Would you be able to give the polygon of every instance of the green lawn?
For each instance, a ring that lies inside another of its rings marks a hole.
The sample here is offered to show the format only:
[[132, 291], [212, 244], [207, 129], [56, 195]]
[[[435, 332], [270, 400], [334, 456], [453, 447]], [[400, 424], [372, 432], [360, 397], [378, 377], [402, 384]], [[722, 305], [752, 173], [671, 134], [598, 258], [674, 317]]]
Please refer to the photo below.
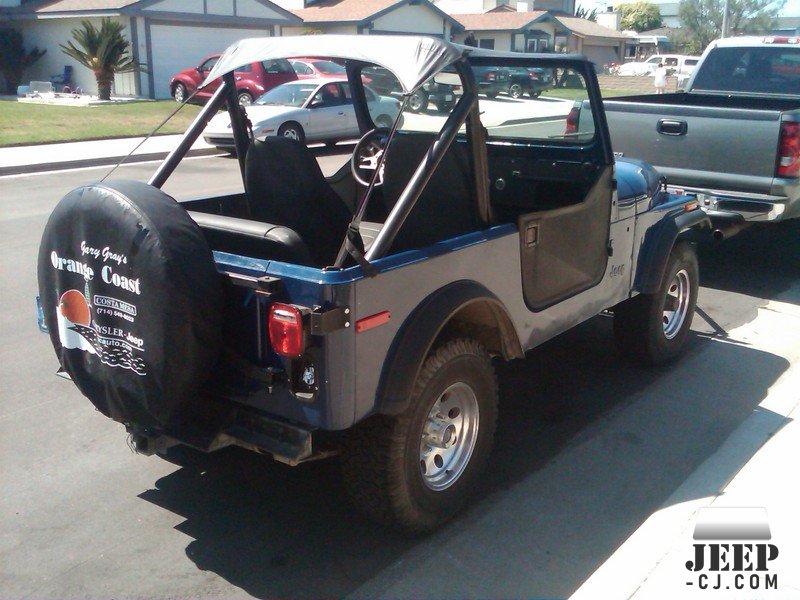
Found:
[[[583, 89], [559, 88], [555, 88], [553, 89], [549, 89], [543, 92], [544, 96], [575, 100], [587, 98], [587, 92]], [[643, 92], [640, 92], [628, 90], [606, 89], [602, 89], [601, 93], [604, 98], [619, 96], [638, 95]]]
[[[71, 107], [21, 103], [14, 101], [0, 101], [0, 146], [7, 146], [95, 139], [140, 136], [148, 134], [179, 106], [173, 101], [139, 102], [125, 104], [84, 107]], [[198, 106], [186, 106], [161, 129], [158, 133], [182, 133], [200, 110]]]

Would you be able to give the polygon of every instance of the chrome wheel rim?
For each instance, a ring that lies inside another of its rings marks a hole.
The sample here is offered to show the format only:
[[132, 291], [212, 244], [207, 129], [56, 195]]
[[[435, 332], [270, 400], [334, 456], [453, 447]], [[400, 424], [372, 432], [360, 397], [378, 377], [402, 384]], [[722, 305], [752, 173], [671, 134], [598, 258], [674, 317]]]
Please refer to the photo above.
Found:
[[283, 137], [299, 141], [300, 137], [298, 132], [295, 128], [289, 128], [284, 131], [283, 136]]
[[689, 310], [689, 303], [691, 292], [690, 282], [688, 272], [684, 269], [677, 272], [670, 283], [666, 295], [662, 318], [664, 335], [668, 339], [673, 339], [681, 329], [687, 317]]
[[183, 87], [179, 85], [175, 89], [174, 97], [177, 103], [182, 103], [184, 99], [184, 96]]
[[476, 443], [479, 429], [479, 411], [477, 398], [473, 389], [463, 381], [450, 386], [437, 398], [428, 414], [423, 428], [419, 452], [419, 464], [423, 481], [430, 490], [439, 491], [446, 489], [455, 483], [463, 473], [468, 465]]
[[517, 84], [513, 84], [509, 89], [509, 93], [512, 98], [519, 98], [522, 94], [522, 90], [521, 86]]
[[413, 111], [417, 111], [422, 109], [423, 101], [422, 94], [416, 93], [410, 97], [409, 102], [409, 108]]
[[252, 98], [247, 94], [242, 94], [239, 98], [239, 105], [243, 106], [247, 106], [251, 105], [252, 101]]

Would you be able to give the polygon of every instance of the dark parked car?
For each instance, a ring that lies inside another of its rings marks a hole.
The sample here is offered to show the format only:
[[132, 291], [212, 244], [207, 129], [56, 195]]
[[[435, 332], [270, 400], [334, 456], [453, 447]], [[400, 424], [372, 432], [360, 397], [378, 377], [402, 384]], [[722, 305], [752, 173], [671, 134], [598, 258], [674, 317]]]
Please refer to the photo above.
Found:
[[490, 98], [495, 98], [499, 93], [508, 91], [509, 83], [509, 69], [495, 66], [482, 66], [473, 68], [478, 86], [479, 93], [483, 94]]
[[427, 82], [409, 98], [408, 105], [408, 109], [415, 113], [426, 109], [430, 103], [433, 103], [438, 111], [443, 112], [449, 112], [454, 106], [461, 92], [460, 87], [447, 84], [431, 81]]
[[533, 98], [537, 97], [544, 91], [553, 87], [553, 78], [551, 70], [540, 68], [511, 68], [509, 70], [507, 87], [504, 91], [513, 98], [519, 98], [526, 94]]
[[[299, 79], [296, 72], [288, 61], [284, 59], [279, 59], [247, 64], [234, 71], [237, 83], [237, 94], [241, 105], [248, 105], [267, 91], [283, 83]], [[170, 82], [170, 94], [178, 102], [182, 102], [195, 92], [219, 59], [221, 53], [216, 53], [207, 57], [196, 67], [184, 70], [174, 76]], [[221, 82], [217, 80], [199, 90], [194, 97], [195, 102], [205, 103], [213, 94]]]

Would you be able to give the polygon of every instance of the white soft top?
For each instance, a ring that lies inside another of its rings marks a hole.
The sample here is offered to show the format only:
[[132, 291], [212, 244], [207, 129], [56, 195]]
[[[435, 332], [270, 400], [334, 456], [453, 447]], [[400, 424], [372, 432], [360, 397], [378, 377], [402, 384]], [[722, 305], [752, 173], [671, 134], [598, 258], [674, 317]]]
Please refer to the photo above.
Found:
[[389, 70], [396, 76], [405, 93], [412, 93], [428, 79], [460, 58], [465, 49], [437, 38], [421, 36], [354, 35], [310, 35], [243, 39], [228, 47], [200, 87], [223, 75], [247, 64], [281, 58], [316, 56], [363, 61], [376, 64]]

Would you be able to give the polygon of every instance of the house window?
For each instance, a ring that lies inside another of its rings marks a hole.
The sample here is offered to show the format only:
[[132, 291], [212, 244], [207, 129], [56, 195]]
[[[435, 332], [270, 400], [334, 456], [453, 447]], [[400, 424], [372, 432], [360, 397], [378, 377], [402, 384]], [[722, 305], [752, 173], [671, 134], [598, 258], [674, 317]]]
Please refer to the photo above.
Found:
[[479, 42], [479, 46], [480, 48], [489, 49], [494, 49], [495, 45], [495, 40], [493, 39], [480, 39]]

